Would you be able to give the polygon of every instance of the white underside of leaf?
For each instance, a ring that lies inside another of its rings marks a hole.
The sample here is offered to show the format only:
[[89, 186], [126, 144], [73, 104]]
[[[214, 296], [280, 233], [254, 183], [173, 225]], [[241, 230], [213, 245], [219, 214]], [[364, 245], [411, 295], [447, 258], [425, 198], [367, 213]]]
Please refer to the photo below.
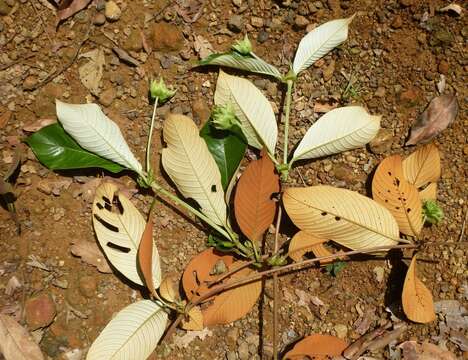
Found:
[[[130, 200], [118, 192], [118, 188], [113, 183], [104, 183], [97, 188], [95, 198], [93, 204], [93, 223], [98, 241], [106, 256], [113, 266], [128, 279], [137, 284], [144, 285], [144, 281], [138, 270], [137, 261], [138, 248], [146, 223], [143, 217]], [[156, 247], [153, 245], [153, 258], [152, 262], [153, 266], [153, 280], [155, 288], [158, 288], [161, 281], [161, 274], [159, 254]], [[117, 194], [123, 209], [122, 215], [115, 209], [111, 212], [105, 207], [106, 201], [102, 199], [104, 197], [111, 202], [115, 194]], [[130, 249], [126, 253], [115, 247], [115, 245], [121, 248]], [[118, 230], [110, 228], [106, 224], [110, 225]]]
[[274, 155], [277, 138], [277, 126], [275, 116], [271, 105], [267, 99], [258, 88], [249, 81], [240, 77], [232, 76], [220, 71], [216, 88], [215, 96], [214, 100], [216, 105], [222, 105], [229, 104], [233, 105], [236, 115], [240, 121], [242, 130], [247, 139], [249, 145], [262, 150], [264, 144], [270, 153]]
[[357, 106], [349, 106], [332, 110], [324, 115], [313, 124], [308, 130], [296, 149], [293, 156], [293, 161], [303, 159], [310, 159], [338, 153], [363, 146], [374, 138], [380, 127], [380, 116], [371, 116], [364, 108]]
[[291, 188], [286, 190], [283, 197], [283, 201], [287, 212], [290, 218], [299, 229], [306, 231], [319, 238], [330, 239], [353, 250], [374, 247], [396, 245], [399, 237], [399, 231], [397, 223], [389, 211], [379, 204], [371, 199], [352, 191], [323, 185], [304, 188]]
[[347, 38], [348, 34], [348, 27], [354, 16], [346, 19], [341, 19], [330, 21], [314, 29], [310, 32], [300, 41], [293, 65], [293, 69], [296, 74], [304, 70], [337, 46], [344, 42]]
[[212, 64], [240, 69], [273, 76], [281, 80], [281, 74], [277, 68], [272, 65], [267, 63], [261, 59], [257, 58], [251, 58], [234, 53], [232, 54], [228, 54], [220, 55], [208, 63]]
[[87, 356], [86, 360], [145, 360], [156, 347], [165, 330], [167, 319], [167, 314], [161, 307], [152, 301], [148, 300], [143, 300], [132, 304], [120, 311], [107, 325], [92, 345]]
[[201, 211], [214, 222], [219, 225], [226, 225], [226, 205], [224, 201], [224, 194], [221, 182], [221, 175], [218, 167], [214, 159], [209, 151], [205, 141], [199, 136], [198, 129], [191, 119], [182, 115], [170, 115], [165, 121], [163, 133], [167, 148], [163, 149], [162, 154], [162, 162], [164, 169], [168, 174], [179, 190], [185, 197], [194, 199], [201, 206]]
[[56, 109], [58, 119], [63, 126], [66, 132], [70, 134], [80, 146], [89, 151], [121, 165], [138, 173], [142, 172], [142, 167], [129, 148], [118, 126], [104, 114], [98, 105], [94, 104], [69, 104], [56, 100]]

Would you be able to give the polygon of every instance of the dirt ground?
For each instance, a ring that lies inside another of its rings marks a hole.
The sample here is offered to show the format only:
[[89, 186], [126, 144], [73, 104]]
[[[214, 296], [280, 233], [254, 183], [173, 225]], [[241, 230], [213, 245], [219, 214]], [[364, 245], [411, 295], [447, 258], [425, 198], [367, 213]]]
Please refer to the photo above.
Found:
[[[21, 235], [6, 208], [0, 207], [0, 311], [25, 321], [24, 307], [30, 298], [42, 294], [51, 296], [57, 313], [51, 325], [34, 333], [44, 353], [52, 359], [73, 359], [72, 349], [85, 350], [117, 311], [145, 294], [113, 274], [104, 274], [70, 253], [71, 244], [78, 241], [96, 242], [91, 222], [92, 192], [96, 185], [95, 177], [112, 177], [130, 190], [136, 190], [135, 180], [127, 176], [119, 177], [95, 170], [52, 172], [42, 166], [21, 140], [30, 133], [25, 128], [41, 119], [56, 119], [54, 99], [74, 103], [97, 102], [120, 127], [132, 150], [143, 160], [151, 108], [148, 102], [148, 79], [161, 76], [178, 89], [177, 96], [158, 110], [158, 135], [165, 114], [171, 111], [187, 114], [200, 124], [206, 121], [212, 104], [216, 81], [216, 69], [190, 70], [199, 55], [195, 48], [203, 36], [216, 52], [227, 50], [232, 42], [248, 33], [257, 54], [286, 72], [298, 42], [308, 29], [332, 19], [358, 14], [351, 26], [348, 41], [304, 73], [297, 84], [292, 114], [292, 141], [296, 143], [320, 114], [314, 111], [322, 104], [362, 104], [373, 114], [382, 114], [382, 127], [392, 134], [379, 149], [361, 149], [303, 164], [293, 171], [290, 185], [321, 184], [344, 187], [367, 194], [370, 176], [380, 160], [393, 153], [408, 154], [413, 150], [403, 146], [411, 124], [437, 94], [437, 85], [444, 75], [446, 83], [445, 93], [457, 93], [460, 109], [457, 120], [435, 140], [442, 156], [442, 174], [438, 189], [438, 200], [446, 215], [441, 225], [424, 228], [419, 242], [432, 242], [420, 252], [419, 276], [432, 292], [435, 301], [456, 300], [465, 305], [468, 295], [466, 238], [462, 235], [467, 211], [465, 158], [468, 154], [466, 105], [468, 18], [466, 11], [460, 16], [438, 10], [450, 2], [441, 0], [328, 0], [316, 1], [220, 0], [200, 1], [205, 5], [194, 22], [189, 22], [200, 8], [197, 3], [185, 12], [184, 1], [116, 1], [122, 13], [115, 21], [106, 20], [99, 0], [55, 28], [55, 13], [44, 1], [0, 0], [0, 116], [9, 117], [7, 123], [0, 121], [0, 174], [5, 172], [17, 147], [25, 157], [16, 184], [16, 209], [21, 228]], [[335, 278], [317, 267], [281, 276], [280, 345], [283, 352], [302, 336], [316, 332], [337, 335], [351, 342], [390, 317], [387, 306], [400, 318], [399, 301], [406, 267], [394, 260], [362, 257], [350, 262]], [[190, 340], [181, 329], [155, 349], [154, 359], [269, 359], [272, 353], [272, 283], [268, 280], [260, 300], [249, 315], [233, 324], [208, 329], [184, 348], [182, 344]], [[191, 257], [206, 248], [206, 232], [201, 224], [166, 202], [156, 204], [155, 237], [162, 261], [163, 272], [181, 273]], [[468, 358], [463, 350], [446, 336], [439, 336], [447, 320], [442, 313], [429, 325], [409, 324], [409, 328], [399, 340], [426, 340], [445, 346], [461, 358]], [[98, 48], [104, 49], [106, 60], [101, 88], [93, 95], [81, 83], [78, 68], [89, 60], [77, 55]], [[249, 76], [279, 108], [284, 92], [282, 87], [266, 78]], [[125, 49], [140, 65], [134, 66], [120, 60], [111, 48], [116, 46]], [[134, 203], [143, 211], [148, 211], [151, 198], [132, 191]], [[155, 160], [158, 164], [162, 141], [157, 137]], [[373, 356], [379, 359], [389, 358], [387, 347]], [[65, 70], [46, 83], [49, 76], [65, 66]], [[351, 78], [352, 87], [343, 93]], [[167, 178], [157, 175], [164, 184]]]

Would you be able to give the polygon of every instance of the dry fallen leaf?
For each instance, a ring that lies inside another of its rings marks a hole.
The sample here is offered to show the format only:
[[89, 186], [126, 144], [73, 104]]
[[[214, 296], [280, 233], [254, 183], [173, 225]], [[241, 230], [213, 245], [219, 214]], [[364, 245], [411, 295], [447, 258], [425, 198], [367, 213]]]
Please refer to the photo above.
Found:
[[435, 314], [432, 294], [420, 279], [416, 276], [416, 256], [414, 256], [408, 269], [407, 272], [403, 288], [402, 297], [402, 304], [405, 315], [412, 321], [419, 323], [429, 323], [435, 319]]
[[430, 183], [423, 189], [419, 191], [419, 195], [421, 200], [436, 200], [437, 198], [437, 183]]
[[79, 76], [82, 83], [93, 95], [98, 95], [100, 85], [103, 74], [103, 69], [105, 64], [105, 60], [104, 51], [101, 49], [95, 49], [80, 55], [79, 57], [89, 58], [88, 62], [79, 67]]
[[103, 254], [100, 250], [95, 242], [84, 241], [82, 240], [78, 240], [73, 243], [70, 249], [72, 254], [76, 256], [81, 258], [81, 260], [88, 264], [96, 267], [100, 273], [112, 273], [112, 270], [109, 265]]
[[160, 285], [159, 290], [160, 295], [166, 300], [170, 302], [174, 302], [180, 298], [180, 296], [177, 290], [176, 291], [178, 284], [178, 279], [177, 274], [173, 273], [166, 275], [163, 279]]
[[202, 36], [200, 35], [196, 35], [195, 38], [194, 44], [194, 48], [197, 53], [201, 59], [203, 59], [214, 53], [214, 50], [212, 46], [209, 41]]
[[402, 160], [399, 155], [394, 155], [383, 160], [378, 167], [374, 175], [372, 182], [372, 194], [374, 199], [389, 210], [397, 222], [401, 232], [408, 235], [415, 236], [419, 234], [423, 225], [422, 218], [422, 207], [417, 188], [406, 180], [403, 175]]
[[448, 127], [455, 119], [458, 113], [458, 103], [455, 95], [448, 94], [439, 96], [433, 99], [417, 121], [413, 125], [411, 129], [411, 134], [409, 139], [405, 145], [414, 145], [418, 143], [427, 143]]
[[327, 241], [326, 239], [321, 238], [317, 237], [312, 234], [305, 231], [298, 231], [293, 237], [290, 242], [288, 252], [288, 256], [296, 262], [300, 260], [305, 253], [313, 251], [314, 247]]
[[275, 171], [275, 166], [269, 157], [266, 152], [262, 152], [262, 158], [251, 162], [241, 176], [238, 182], [234, 200], [234, 206], [236, 219], [239, 226], [243, 233], [253, 242], [259, 242], [264, 233], [272, 223], [276, 212], [277, 205], [276, 201], [272, 198], [273, 194], [279, 192], [280, 188], [278, 175]]
[[284, 360], [290, 359], [291, 360], [301, 360], [305, 359], [320, 360], [325, 360], [329, 359], [333, 356], [339, 356], [345, 350], [348, 345], [345, 341], [333, 336], [318, 334], [314, 334], [306, 337], [300, 341], [285, 355]]
[[42, 360], [44, 359], [39, 347], [33, 340], [31, 336], [25, 328], [24, 328], [10, 316], [0, 314], [0, 352], [5, 358], [5, 360]]
[[187, 315], [188, 316], [188, 320], [183, 320], [181, 324], [181, 327], [186, 330], [190, 330], [194, 331], [201, 330], [204, 328], [203, 314], [200, 308], [201, 307], [192, 307], [194, 308], [190, 309]]
[[192, 23], [198, 20], [198, 18], [202, 15], [204, 6], [206, 1], [200, 0], [177, 0], [175, 6], [177, 13], [182, 17], [185, 22]]
[[422, 187], [431, 182], [437, 182], [440, 177], [441, 172], [440, 157], [439, 151], [435, 145], [431, 143], [420, 147], [405, 159], [402, 161], [403, 173], [406, 180], [418, 188]]
[[142, 273], [147, 287], [156, 299], [157, 295], [154, 286], [153, 277], [153, 226], [152, 217], [150, 216], [147, 222], [143, 233], [141, 239], [139, 246], [138, 253], [138, 264], [140, 269]]
[[49, 119], [45, 118], [47, 119], [40, 119], [32, 123], [28, 124], [23, 127], [23, 130], [29, 132], [36, 132], [45, 127], [54, 123], [56, 123], [56, 120], [54, 119]]
[[6, 126], [6, 125], [12, 116], [12, 112], [8, 110], [1, 114], [0, 115], [0, 129]]
[[57, 12], [56, 19], [56, 26], [62, 21], [72, 16], [83, 9], [87, 7], [91, 0], [74, 0], [72, 1], [63, 1], [61, 5], [59, 5], [59, 8]]
[[462, 6], [459, 5], [455, 3], [453, 3], [446, 6], [442, 8], [438, 10], [440, 11], [438, 12], [453, 12], [457, 14], [457, 15], [461, 15], [463, 10]]
[[414, 341], [406, 341], [401, 344], [397, 347], [403, 350], [403, 360], [456, 360], [456, 356], [449, 351], [441, 349], [441, 348], [433, 344], [426, 342], [419, 344]]

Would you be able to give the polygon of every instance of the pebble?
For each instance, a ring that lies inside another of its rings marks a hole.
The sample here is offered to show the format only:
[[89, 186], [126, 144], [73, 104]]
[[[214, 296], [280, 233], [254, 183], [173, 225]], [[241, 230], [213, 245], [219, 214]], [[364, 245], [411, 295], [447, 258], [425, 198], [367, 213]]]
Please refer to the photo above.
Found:
[[295, 17], [294, 24], [297, 29], [302, 30], [300, 29], [305, 29], [309, 23], [309, 22], [306, 17], [302, 16], [303, 15], [299, 15]]
[[238, 347], [238, 351], [237, 349], [238, 354], [238, 358], [241, 360], [249, 360], [250, 358], [249, 351], [249, 347], [247, 343], [248, 342], [241, 342]]
[[383, 267], [377, 266], [375, 267], [374, 267], [373, 271], [375, 275], [377, 282], [381, 283], [382, 282], [384, 278], [385, 270]]
[[410, 87], [410, 88], [404, 91], [400, 94], [399, 99], [401, 104], [410, 107], [416, 105], [416, 101], [419, 97], [419, 93], [418, 89], [414, 87]]
[[99, 97], [99, 101], [102, 105], [106, 107], [110, 106], [115, 99], [117, 94], [115, 89], [113, 88], [115, 87], [110, 87], [102, 92]]
[[184, 38], [181, 30], [177, 26], [163, 22], [154, 24], [152, 31], [153, 50], [158, 51], [167, 52], [174, 51], [179, 51], [183, 48], [184, 44]]
[[28, 299], [25, 304], [25, 313], [26, 321], [30, 329], [34, 330], [45, 327], [51, 324], [55, 317], [56, 313], [56, 307], [54, 302], [51, 296], [47, 293], [43, 293]]
[[125, 50], [138, 52], [138, 51], [142, 50], [143, 46], [142, 39], [141, 35], [139, 31], [135, 29], [133, 29], [130, 33], [124, 44], [124, 46]]
[[110, 21], [116, 21], [120, 18], [122, 13], [120, 8], [119, 7], [114, 1], [110, 0], [111, 1], [106, 2], [105, 7], [105, 11], [104, 11], [106, 19]]
[[93, 24], [99, 26], [105, 24], [106, 20], [106, 19], [105, 15], [101, 13], [97, 13], [94, 17], [93, 20]]
[[397, 29], [401, 28], [403, 24], [403, 20], [402, 20], [401, 16], [397, 15], [394, 19], [392, 23], [392, 27], [395, 29]]
[[254, 27], [259, 28], [263, 27], [264, 23], [262, 18], [253, 16], [251, 19], [251, 25]]
[[268, 32], [264, 30], [260, 30], [257, 36], [257, 40], [259, 43], [263, 43], [268, 40], [269, 36], [269, 34]]
[[347, 182], [348, 183], [354, 182], [355, 178], [354, 177], [353, 169], [346, 165], [338, 164], [333, 170], [334, 175], [336, 179]]
[[443, 60], [441, 60], [438, 66], [438, 69], [439, 73], [446, 75], [448, 74], [449, 70], [449, 63], [447, 61]]
[[400, 0], [400, 4], [405, 7], [411, 6], [413, 4], [413, 0]]
[[244, 27], [243, 20], [242, 16], [238, 15], [234, 15], [229, 18], [228, 25], [227, 24], [228, 29], [236, 33], [240, 33], [243, 29]]
[[211, 112], [211, 111], [205, 100], [204, 101], [202, 98], [198, 98], [192, 102], [192, 111], [194, 118], [198, 123], [203, 124], [207, 121], [210, 116]]
[[338, 324], [334, 326], [334, 329], [336, 333], [338, 338], [343, 339], [345, 339], [347, 335], [348, 329], [346, 325], [340, 324]]
[[385, 87], [378, 87], [374, 94], [374, 96], [379, 97], [384, 97], [384, 96], [386, 92], [386, 91]]
[[389, 129], [381, 128], [378, 132], [376, 136], [369, 144], [370, 150], [375, 154], [381, 154], [390, 150], [392, 146], [393, 140], [393, 131]]
[[232, 2], [235, 6], [240, 7], [242, 6], [242, 0], [232, 0]]
[[23, 83], [23, 89], [26, 90], [33, 90], [37, 83], [37, 79], [36, 76], [30, 75], [28, 76], [27, 76]]
[[79, 290], [81, 294], [87, 298], [93, 298], [96, 296], [97, 288], [97, 280], [92, 276], [84, 276], [79, 279]]
[[0, 14], [1, 16], [5, 16], [8, 15], [11, 9], [9, 5], [8, 5], [6, 1], [2, 0], [0, 0]]

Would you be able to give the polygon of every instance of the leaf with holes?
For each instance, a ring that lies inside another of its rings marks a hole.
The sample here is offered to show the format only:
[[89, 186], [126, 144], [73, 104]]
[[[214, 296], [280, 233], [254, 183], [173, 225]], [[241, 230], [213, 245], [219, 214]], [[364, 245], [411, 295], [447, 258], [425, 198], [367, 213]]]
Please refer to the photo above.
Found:
[[[133, 282], [139, 285], [144, 285], [143, 278], [139, 271], [137, 261], [137, 254], [140, 242], [145, 229], [145, 221], [143, 217], [130, 200], [123, 195], [113, 183], [104, 183], [97, 188], [92, 210], [93, 214], [93, 223], [98, 241], [106, 256], [110, 262], [120, 273]], [[153, 247], [152, 270], [154, 287], [159, 287], [161, 277], [161, 273], [159, 255], [156, 247]]]
[[374, 200], [387, 208], [392, 213], [398, 224], [401, 232], [407, 235], [415, 236], [419, 234], [423, 225], [421, 201], [416, 187], [408, 182], [403, 176], [402, 159], [398, 154], [387, 158], [380, 163], [374, 175], [372, 182], [372, 193]]
[[67, 133], [73, 137], [83, 149], [87, 150], [104, 158], [112, 161], [136, 172], [141, 173], [142, 167], [129, 148], [118, 126], [104, 114], [99, 106], [95, 104], [69, 104], [56, 100], [56, 109], [58, 119]]
[[277, 140], [277, 126], [273, 108], [268, 100], [257, 87], [248, 80], [238, 77], [229, 75], [220, 70], [217, 82], [214, 101], [216, 105], [221, 105], [232, 104], [235, 113], [241, 124], [241, 128], [248, 142], [248, 144], [256, 148], [261, 149], [265, 146], [272, 155], [274, 154]]
[[153, 242], [153, 224], [151, 215], [145, 226], [141, 239], [138, 250], [138, 261], [139, 267], [143, 276], [146, 286], [156, 299], [157, 297], [155, 287], [153, 279], [153, 265], [152, 263], [154, 251], [153, 250], [154, 245]]
[[264, 233], [273, 222], [277, 206], [277, 202], [271, 197], [276, 193], [280, 192], [279, 177], [275, 170], [275, 166], [264, 150], [261, 159], [253, 161], [249, 164], [239, 179], [234, 199], [234, 206], [236, 219], [239, 226], [243, 233], [253, 242], [259, 242]]
[[440, 177], [441, 172], [440, 157], [437, 147], [432, 143], [420, 147], [405, 159], [404, 158], [402, 165], [404, 178], [410, 183], [419, 188], [424, 186], [431, 182], [437, 182]]
[[[239, 267], [243, 265], [243, 261], [235, 261], [232, 256], [218, 253], [212, 249], [208, 249], [201, 253], [190, 261], [184, 272], [182, 279], [182, 284], [187, 298], [193, 302], [200, 298], [210, 290], [209, 285], [225, 272]], [[211, 302], [202, 310], [204, 326], [210, 326], [220, 324], [226, 324], [241, 318], [246, 315], [255, 304], [261, 292], [261, 281], [256, 281], [223, 292], [206, 300]], [[225, 279], [220, 283], [227, 283], [232, 280], [239, 279], [253, 274], [254, 271], [248, 268], [244, 268]]]
[[167, 146], [162, 152], [162, 164], [164, 169], [180, 191], [185, 197], [194, 199], [201, 206], [201, 211], [215, 223], [219, 225], [226, 226], [226, 207], [220, 172], [216, 163], [209, 151], [206, 142], [199, 136], [197, 127], [191, 119], [183, 115], [171, 114], [166, 118], [163, 130], [164, 138]]
[[363, 146], [372, 140], [377, 133], [380, 127], [380, 116], [371, 116], [364, 108], [357, 106], [349, 106], [332, 110], [325, 114], [310, 127], [294, 152], [292, 162], [303, 159], [310, 159], [338, 153]]
[[314, 247], [319, 244], [322, 244], [328, 240], [319, 238], [305, 231], [298, 231], [293, 237], [290, 242], [288, 250], [288, 256], [292, 259], [297, 262], [297, 261], [301, 260], [302, 256], [309, 252], [313, 251]]
[[336, 337], [328, 335], [317, 334], [313, 334], [306, 337], [294, 345], [293, 349], [286, 354], [284, 358], [286, 360], [301, 360], [306, 358], [310, 358], [316, 360], [326, 360], [332, 357], [341, 355], [348, 345], [345, 341]]
[[304, 36], [300, 42], [294, 59], [293, 66], [294, 73], [297, 74], [306, 69], [316, 61], [338, 46], [346, 40], [348, 36], [348, 28], [355, 15], [346, 19], [341, 19], [330, 21], [317, 27]]
[[154, 302], [149, 300], [142, 300], [128, 306], [119, 312], [107, 325], [94, 342], [89, 350], [86, 359], [91, 360], [116, 359], [146, 359], [153, 351], [164, 333], [167, 321], [167, 314], [164, 309]]
[[389, 211], [378, 203], [356, 192], [324, 185], [310, 187], [286, 189], [283, 194], [283, 203], [290, 218], [299, 229], [309, 232], [320, 238], [329, 239], [354, 250], [375, 247], [397, 245], [399, 237], [398, 225]]
[[407, 272], [403, 288], [402, 297], [402, 305], [406, 316], [412, 321], [419, 323], [428, 323], [435, 320], [435, 316], [433, 300], [431, 292], [417, 276], [416, 273], [416, 256], [414, 256], [408, 269]]

